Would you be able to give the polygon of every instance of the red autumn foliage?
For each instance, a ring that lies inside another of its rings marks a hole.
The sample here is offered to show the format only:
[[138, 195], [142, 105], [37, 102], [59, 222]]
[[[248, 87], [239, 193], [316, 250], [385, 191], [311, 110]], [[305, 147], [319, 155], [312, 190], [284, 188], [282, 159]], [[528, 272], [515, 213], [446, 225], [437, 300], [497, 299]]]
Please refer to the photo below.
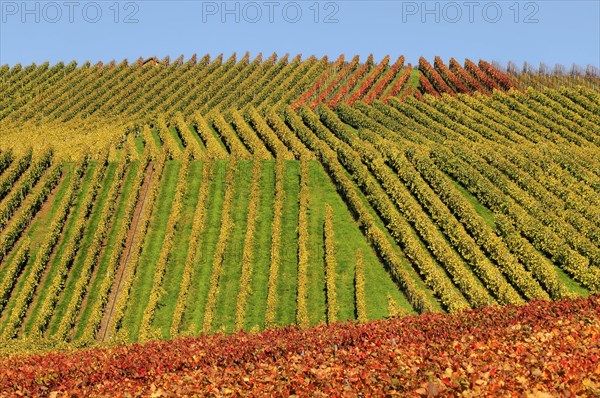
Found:
[[356, 66], [359, 62], [359, 56], [357, 55], [353, 57], [352, 61], [345, 66], [335, 77], [335, 78], [325, 89], [320, 92], [319, 96], [312, 100], [309, 106], [312, 109], [316, 108], [317, 105], [326, 101], [326, 100], [330, 95], [333, 90], [340, 85], [340, 84], [346, 77]]
[[318, 93], [321, 87], [326, 81], [328, 79], [332, 72], [335, 73], [340, 69], [344, 62], [345, 58], [342, 53], [332, 68], [326, 68], [319, 80], [315, 82], [313, 86], [308, 90], [303, 93], [298, 99], [291, 104], [292, 109], [297, 110], [303, 105], [316, 93]]
[[496, 81], [504, 90], [508, 90], [516, 87], [510, 79], [505, 75], [499, 71], [486, 61], [480, 60], [479, 62], [479, 66], [481, 70]]
[[419, 80], [420, 88], [422, 93], [427, 94], [433, 95], [437, 97], [440, 97], [440, 95], [424, 74], [420, 74], [419, 76]]
[[425, 77], [435, 88], [437, 92], [441, 94], [446, 93], [452, 95], [456, 93], [450, 88], [439, 74], [424, 57], [419, 57], [419, 69]]
[[363, 97], [369, 90], [373, 84], [380, 75], [385, 67], [387, 67], [390, 58], [387, 54], [382, 61], [365, 79], [358, 88], [358, 89], [352, 92], [349, 97], [346, 101], [346, 104], [351, 105], [355, 102]]
[[373, 63], [373, 58], [372, 53], [368, 58], [366, 63], [362, 64], [355, 72], [351, 74], [347, 81], [331, 99], [327, 103], [329, 107], [333, 108], [351, 91], [357, 83], [368, 71], [371, 67]]
[[366, 62], [354, 73], [350, 76], [347, 82], [347, 85], [350, 91], [355, 86], [360, 79], [362, 79], [372, 66], [373, 64], [373, 60], [372, 62], [373, 57], [372, 54], [371, 54]]
[[434, 62], [434, 66], [441, 76], [446, 82], [450, 86], [458, 93], [466, 93], [470, 92], [470, 91], [451, 70], [445, 65], [440, 57], [436, 55]]
[[[411, 75], [412, 71], [412, 65], [409, 63], [406, 68], [402, 75], [394, 84], [388, 93], [384, 96], [384, 103], [390, 97], [394, 97], [400, 93]], [[408, 91], [412, 88], [410, 87], [405, 91]]]
[[491, 307], [449, 315], [429, 314], [360, 324], [352, 323], [319, 326], [306, 330], [291, 327], [267, 330], [259, 334], [214, 335], [99, 349], [25, 357], [0, 359], [0, 389], [2, 396], [73, 396], [188, 396], [192, 395], [211, 396], [233, 395], [254, 396], [325, 396], [390, 395], [414, 397], [425, 396], [559, 396], [563, 397], [596, 396], [600, 391], [600, 295], [586, 299], [564, 300], [556, 302], [536, 301], [523, 306]]
[[482, 84], [490, 91], [494, 89], [501, 90], [500, 86], [492, 79], [487, 75], [474, 63], [468, 59], [465, 59], [465, 69], [478, 81]]
[[374, 100], [380, 96], [387, 86], [390, 81], [392, 81], [404, 64], [404, 56], [400, 56], [397, 60], [381, 79], [379, 80], [367, 94], [364, 99], [365, 102], [369, 104]]
[[468, 86], [471, 90], [480, 92], [484, 93], [488, 93], [487, 89], [486, 89], [472, 76], [452, 57], [449, 62], [449, 66], [451, 71]]
[[[402, 94], [400, 97], [401, 101], [402, 100], [410, 96], [413, 96], [413, 87], [407, 87], [407, 88]], [[420, 99], [422, 99], [422, 96], [418, 90], [414, 93], [415, 98]]]
[[348, 86], [344, 85], [327, 103], [327, 105], [331, 108], [335, 108], [340, 101], [346, 96], [349, 90]]

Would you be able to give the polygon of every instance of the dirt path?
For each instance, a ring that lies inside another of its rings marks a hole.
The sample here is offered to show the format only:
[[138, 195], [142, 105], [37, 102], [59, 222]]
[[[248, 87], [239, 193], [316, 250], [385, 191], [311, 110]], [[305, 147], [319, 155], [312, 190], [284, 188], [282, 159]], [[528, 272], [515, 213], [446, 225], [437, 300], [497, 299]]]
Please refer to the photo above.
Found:
[[97, 339], [102, 342], [106, 340], [108, 329], [116, 301], [121, 291], [121, 284], [124, 277], [132, 271], [127, 266], [133, 242], [137, 232], [140, 217], [146, 206], [146, 198], [152, 179], [154, 171], [154, 165], [150, 162], [150, 173], [147, 173], [143, 182], [141, 189], [141, 194], [136, 205], [126, 240], [125, 247], [123, 251], [124, 255], [121, 255], [120, 263], [116, 271], [115, 280], [111, 289], [97, 336]]

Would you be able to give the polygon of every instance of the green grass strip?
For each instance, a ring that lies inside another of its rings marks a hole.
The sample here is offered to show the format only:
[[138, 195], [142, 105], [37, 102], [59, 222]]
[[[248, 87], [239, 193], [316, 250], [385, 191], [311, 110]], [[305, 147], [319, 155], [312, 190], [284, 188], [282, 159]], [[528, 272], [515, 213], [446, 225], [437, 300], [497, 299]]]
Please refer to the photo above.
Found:
[[234, 332], [236, 306], [242, 271], [242, 258], [247, 222], [252, 173], [252, 160], [239, 160], [236, 173], [231, 216], [234, 225], [230, 232], [226, 250], [223, 261], [223, 270], [219, 283], [219, 291], [216, 302], [213, 331]]
[[214, 175], [210, 184], [208, 198], [208, 203], [199, 205], [205, 205], [207, 210], [206, 214], [205, 227], [200, 237], [201, 253], [190, 287], [186, 309], [183, 319], [181, 330], [196, 335], [202, 326], [206, 301], [210, 283], [210, 278], [212, 263], [221, 225], [221, 214], [223, 203], [225, 188], [225, 174], [227, 167], [227, 161], [215, 161], [214, 169]]
[[261, 188], [258, 214], [256, 225], [254, 244], [254, 253], [253, 272], [247, 304], [246, 315], [246, 330], [259, 330], [264, 329], [270, 264], [270, 252], [273, 217], [273, 209], [275, 182], [275, 160], [265, 160], [262, 165]]
[[130, 301], [122, 322], [122, 328], [129, 331], [131, 341], [137, 341], [140, 333], [139, 329], [144, 311], [152, 286], [155, 266], [160, 254], [165, 234], [177, 183], [177, 176], [181, 161], [167, 161], [163, 175], [154, 213], [152, 217], [140, 259], [135, 279], [131, 288]]
[[286, 161], [284, 171], [284, 200], [282, 216], [281, 262], [279, 273], [277, 290], [278, 296], [275, 324], [280, 326], [294, 324], [296, 319], [296, 300], [298, 257], [298, 235], [297, 231], [298, 225], [299, 203], [299, 186], [300, 163], [297, 161]]
[[202, 182], [202, 172], [203, 164], [198, 161], [194, 161], [190, 166], [190, 170], [188, 178], [188, 191], [184, 199], [180, 222], [174, 240], [175, 244], [171, 253], [168, 264], [167, 270], [164, 276], [163, 287], [166, 293], [163, 298], [159, 301], [155, 314], [153, 325], [161, 329], [163, 338], [167, 339], [170, 338], [170, 329], [172, 317], [179, 293], [183, 272], [185, 265], [193, 222], [193, 218], [196, 207], [198, 205], [198, 193]]

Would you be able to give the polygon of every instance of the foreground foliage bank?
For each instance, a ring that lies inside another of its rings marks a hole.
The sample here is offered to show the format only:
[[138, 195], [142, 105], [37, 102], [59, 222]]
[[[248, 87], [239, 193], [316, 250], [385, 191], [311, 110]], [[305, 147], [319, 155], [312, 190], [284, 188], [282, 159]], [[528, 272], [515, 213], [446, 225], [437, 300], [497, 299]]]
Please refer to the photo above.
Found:
[[532, 302], [524, 306], [491, 307], [449, 315], [432, 314], [358, 324], [354, 323], [320, 326], [302, 331], [295, 327], [267, 330], [259, 334], [214, 335], [68, 353], [56, 353], [39, 356], [0, 359], [0, 390], [6, 395], [37, 395], [68, 396], [68, 394], [118, 396], [164, 394], [219, 396], [233, 394], [256, 396], [260, 394], [277, 395], [325, 396], [333, 393], [346, 396], [373, 392], [404, 396], [434, 396], [439, 394], [451, 396], [513, 395], [526, 396], [593, 396], [600, 393], [600, 296], [596, 295], [586, 299]]

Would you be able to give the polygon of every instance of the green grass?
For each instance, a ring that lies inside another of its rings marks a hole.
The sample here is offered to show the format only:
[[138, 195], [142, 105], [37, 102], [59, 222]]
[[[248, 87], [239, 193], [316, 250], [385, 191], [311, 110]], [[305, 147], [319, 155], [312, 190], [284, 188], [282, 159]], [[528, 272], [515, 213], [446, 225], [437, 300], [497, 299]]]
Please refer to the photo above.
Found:
[[411, 70], [411, 74], [407, 83], [409, 84], [406, 84], [414, 89], [416, 89], [420, 86], [419, 81], [419, 77], [421, 73], [418, 69], [414, 68], [416, 69]]
[[472, 205], [475, 210], [492, 229], [496, 232], [495, 219], [492, 211], [483, 205], [480, 201], [458, 182], [452, 179], [453, 184], [468, 202]]
[[143, 315], [152, 287], [154, 276], [154, 272], [162, 247], [166, 231], [166, 227], [171, 213], [171, 208], [176, 189], [178, 173], [181, 163], [180, 161], [168, 161], [165, 166], [161, 182], [161, 186], [145, 240], [133, 284], [131, 288], [132, 293], [122, 323], [122, 328], [129, 332], [131, 341], [137, 341]]
[[315, 161], [310, 161], [309, 166], [308, 184], [309, 192], [308, 217], [308, 243], [309, 255], [307, 269], [307, 302], [309, 321], [311, 325], [326, 322], [325, 268], [324, 257], [324, 241], [323, 237], [324, 225], [325, 204], [328, 203], [324, 196], [322, 182], [322, 174], [319, 173], [319, 163]]
[[185, 147], [184, 146], [179, 135], [176, 130], [175, 127], [171, 127], [170, 129], [169, 127], [169, 132], [177, 144], [179, 149], [182, 151], [183, 151]]
[[251, 184], [253, 162], [249, 160], [239, 160], [237, 169], [231, 214], [234, 225], [230, 232], [226, 250], [223, 261], [223, 270], [219, 283], [219, 291], [216, 302], [213, 330], [218, 331], [230, 332], [234, 331], [235, 314], [241, 279], [241, 269], [246, 231]]
[[[342, 320], [355, 319], [354, 290], [354, 275], [357, 249], [362, 249], [365, 275], [366, 304], [368, 316], [373, 319], [380, 319], [388, 316], [387, 295], [391, 295], [404, 311], [408, 313], [414, 313], [412, 307], [405, 296], [399, 289], [379, 261], [375, 253], [354, 221], [350, 212], [345, 203], [337, 193], [333, 184], [320, 165], [315, 164], [315, 170], [312, 174], [322, 187], [324, 200], [332, 206], [333, 213], [335, 244], [335, 253], [337, 265], [336, 272], [336, 289], [339, 308], [338, 319]], [[409, 267], [408, 262], [404, 264]]]
[[298, 234], [297, 230], [298, 226], [299, 202], [299, 182], [300, 164], [296, 161], [286, 161], [284, 169], [284, 200], [282, 213], [281, 260], [277, 285], [277, 306], [275, 320], [275, 324], [282, 325], [295, 324], [297, 285], [297, 277], [298, 259], [297, 255], [298, 247]]
[[194, 212], [198, 203], [198, 194], [202, 181], [202, 163], [198, 161], [193, 161], [190, 166], [190, 171], [188, 177], [188, 190], [184, 198], [180, 222], [178, 223], [174, 240], [174, 246], [169, 259], [163, 282], [163, 287], [165, 290], [165, 295], [158, 303], [154, 318], [153, 325], [161, 329], [163, 338], [170, 338], [170, 328], [175, 307], [180, 290], [180, 285], [182, 278], [189, 246], [193, 221]]
[[208, 203], [197, 205], [205, 205], [207, 210], [204, 230], [201, 235], [199, 244], [201, 252], [196, 261], [197, 265], [193, 275], [186, 305], [186, 310], [184, 314], [181, 330], [193, 334], [197, 334], [202, 326], [205, 306], [209, 288], [212, 263], [221, 225], [221, 217], [225, 188], [225, 174], [228, 161], [216, 161], [214, 169], [214, 176], [210, 184], [208, 195]]
[[[323, 322], [325, 318], [326, 302], [325, 298], [324, 249], [324, 238], [323, 234], [325, 218], [324, 205], [327, 204], [331, 206], [333, 211], [334, 238], [336, 266], [335, 270], [336, 276], [336, 290], [338, 309], [337, 316], [338, 320], [349, 319], [354, 319], [354, 289], [353, 285], [354, 269], [353, 250], [357, 243], [364, 239], [353, 220], [347, 228], [341, 229], [336, 220], [341, 220], [344, 215], [349, 215], [345, 206], [319, 162], [311, 162], [309, 184], [310, 190], [310, 206], [311, 226], [316, 223], [317, 229], [309, 239], [316, 245], [310, 248], [315, 262], [321, 269], [314, 267], [309, 267], [309, 275], [313, 273], [317, 276], [309, 278], [309, 291], [314, 290], [322, 300], [318, 308], [322, 308], [322, 315], [316, 319], [311, 316], [311, 322]], [[313, 306], [313, 300], [309, 300], [309, 306]], [[315, 290], [321, 287], [320, 292]]]
[[162, 143], [160, 137], [157, 132], [156, 129], [152, 129], [151, 132], [151, 136], [153, 137], [154, 141], [154, 143], [158, 149], [162, 148]]
[[[71, 299], [70, 292], [73, 291], [80, 276], [86, 259], [87, 252], [94, 238], [96, 230], [100, 221], [102, 211], [107, 200], [117, 165], [115, 162], [108, 165], [101, 187], [99, 191], [83, 237], [76, 257], [73, 264], [54, 314], [50, 322], [47, 334], [52, 335], [57, 331], [64, 313], [68, 306]], [[86, 195], [82, 195], [80, 199], [84, 199]]]
[[[51, 227], [52, 220], [53, 220], [68, 189], [75, 165], [71, 163], [67, 163], [63, 169], [64, 177], [58, 188], [47, 213], [40, 214], [35, 220], [31, 227], [27, 232], [26, 235], [30, 238], [32, 245], [39, 244], [45, 239]], [[93, 169], [94, 165], [93, 164], [88, 167], [88, 171], [84, 177], [84, 181], [91, 179], [93, 173], [89, 172], [89, 169]]]
[[136, 149], [139, 155], [142, 155], [144, 151], [144, 143], [142, 137], [139, 137], [139, 136], [134, 139], [135, 143]]
[[253, 262], [252, 264], [253, 270], [246, 310], [246, 321], [245, 326], [246, 330], [251, 330], [256, 327], [260, 329], [264, 328], [269, 275], [271, 260], [271, 244], [273, 216], [273, 209], [275, 189], [275, 161], [271, 160], [265, 160], [262, 165], [261, 188], [260, 199], [254, 239]]
[[[404, 270], [406, 270], [411, 278], [419, 289], [424, 292], [434, 311], [442, 312], [443, 310], [439, 301], [435, 296], [432, 290], [427, 287], [421, 277], [408, 261], [394, 239], [389, 233], [384, 223], [369, 202], [361, 190], [357, 186], [356, 191], [363, 204], [367, 209], [375, 221], [375, 225], [384, 233], [394, 252], [400, 260]], [[390, 293], [394, 299], [400, 306], [405, 313], [415, 313], [405, 294], [401, 290], [400, 286], [396, 284], [392, 281], [396, 286], [396, 291], [399, 291], [400, 296], [395, 295]], [[386, 267], [380, 259], [377, 259], [377, 264], [381, 267]], [[350, 130], [358, 134], [359, 131], [349, 126]], [[348, 178], [352, 179], [349, 173], [344, 171]], [[365, 277], [367, 274], [367, 267], [365, 262]], [[383, 296], [387, 304], [387, 295]], [[385, 314], [381, 317], [387, 316], [387, 308]], [[389, 270], [384, 268], [385, 271], [389, 274]], [[368, 307], [366, 311], [370, 314]], [[366, 286], [369, 283], [365, 282]], [[378, 316], [375, 318], [381, 318]], [[364, 258], [364, 249], [363, 256]]]
[[106, 246], [98, 263], [96, 276], [91, 282], [87, 295], [87, 305], [81, 309], [81, 317], [79, 321], [75, 326], [75, 340], [79, 339], [83, 334], [87, 326], [88, 320], [94, 307], [94, 303], [98, 300], [98, 294], [108, 268], [111, 256], [116, 246], [119, 231], [123, 223], [130, 196], [133, 190], [133, 186], [138, 170], [138, 162], [135, 161], [130, 164], [129, 169], [126, 175], [118, 203], [112, 220], [112, 224], [106, 240]]
[[556, 272], [560, 281], [566, 286], [569, 292], [580, 296], [587, 297], [589, 296], [590, 292], [570, 277], [569, 277], [567, 273], [558, 266], [557, 265], [553, 265]]

